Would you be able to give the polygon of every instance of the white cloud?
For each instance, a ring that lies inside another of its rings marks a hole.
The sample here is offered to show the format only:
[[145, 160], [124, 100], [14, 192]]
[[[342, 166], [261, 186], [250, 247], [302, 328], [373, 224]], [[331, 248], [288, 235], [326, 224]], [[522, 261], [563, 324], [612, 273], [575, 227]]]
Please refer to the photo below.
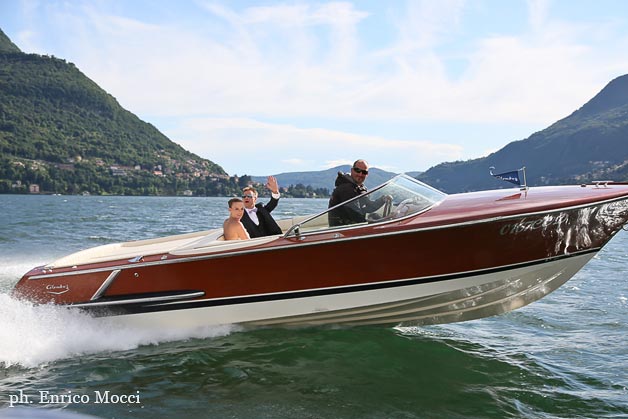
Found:
[[281, 160], [281, 163], [285, 164], [290, 166], [303, 167], [307, 161], [303, 159], [299, 158], [289, 158]]
[[[605, 82], [627, 71], [628, 57], [619, 52], [628, 49], [625, 19], [619, 14], [610, 20], [569, 22], [552, 15], [552, 3], [542, 0], [528, 0], [528, 14], [521, 17], [524, 28], [506, 33], [484, 31], [456, 49], [456, 59], [466, 64], [454, 79], [448, 72], [449, 51], [445, 47], [462, 35], [470, 7], [462, 0], [437, 1], [408, 1], [405, 7], [390, 3], [369, 8], [360, 2], [285, 3], [239, 8], [229, 3], [201, 2], [193, 23], [163, 16], [144, 21], [114, 11], [109, 2], [47, 3], [44, 18], [59, 45], [59, 52], [43, 49], [47, 37], [35, 20], [20, 35], [22, 49], [53, 54], [68, 59], [119, 100], [124, 107], [152, 122], [166, 117], [175, 128], [161, 129], [189, 149], [222, 164], [231, 173], [253, 166], [242, 163], [241, 151], [255, 150], [256, 154], [248, 157], [270, 164], [316, 169], [349, 162], [363, 156], [378, 168], [384, 165], [406, 169], [424, 169], [441, 161], [471, 157], [464, 153], [473, 148], [461, 138], [444, 139], [432, 129], [452, 124], [473, 124], [490, 128], [491, 124], [534, 124], [541, 128], [569, 114], [600, 90]], [[393, 134], [363, 135], [365, 124], [395, 125], [398, 121], [431, 127], [402, 136]], [[347, 121], [343, 130], [328, 128], [323, 124], [309, 121]], [[261, 122], [275, 119], [296, 122], [283, 124]], [[29, 16], [38, 12], [28, 1]], [[366, 24], [377, 33], [363, 31]], [[380, 40], [379, 28], [388, 35]]]
[[241, 14], [234, 13], [221, 6], [210, 5], [208, 9], [224, 17], [228, 17], [231, 22], [237, 22], [241, 24], [270, 24], [291, 27], [297, 27], [315, 25], [354, 25], [364, 18], [368, 16], [368, 13], [355, 10], [352, 4], [348, 2], [330, 2], [330, 3], [314, 5], [302, 4], [289, 5], [281, 4], [270, 6], [255, 6], [248, 8]]
[[403, 15], [398, 17], [399, 38], [397, 42], [398, 51], [411, 52], [416, 49], [425, 51], [434, 48], [446, 38], [452, 37], [456, 32], [464, 11], [465, 0], [444, 0], [440, 1], [421, 0], [406, 2], [406, 9]]
[[343, 165], [351, 165], [356, 159], [353, 160], [349, 159], [339, 159], [335, 160], [329, 160], [325, 161], [324, 167], [322, 168], [327, 169]]
[[530, 25], [534, 30], [543, 30], [543, 27], [548, 17], [549, 8], [550, 4], [549, 0], [527, 0], [528, 6], [528, 17]]
[[[413, 164], [417, 167], [425, 167], [437, 161], [457, 159], [462, 156], [462, 147], [456, 145], [435, 143], [423, 140], [412, 141], [361, 135], [319, 128], [306, 129], [284, 124], [276, 124], [241, 118], [195, 118], [185, 120], [183, 125], [168, 132], [170, 138], [179, 139], [181, 144], [194, 150], [201, 155], [210, 156], [216, 161], [221, 163], [230, 174], [237, 167], [247, 167], [241, 164], [243, 158], [257, 162], [262, 161], [270, 174], [285, 171], [285, 164], [298, 165], [304, 162], [325, 162], [310, 170], [332, 167], [352, 162], [358, 158], [366, 158], [373, 166], [382, 167], [384, 161], [398, 161], [401, 165], [387, 165], [392, 169], [399, 171], [406, 170]], [[252, 174], [246, 170], [242, 173]]]
[[[616, 58], [613, 68], [600, 70], [592, 57], [597, 55], [591, 47], [577, 40], [584, 28], [551, 21], [544, 1], [530, 1], [531, 32], [515, 36], [494, 36], [476, 40], [474, 48], [466, 52], [468, 68], [456, 82], [447, 76], [445, 58], [439, 54], [437, 46], [464, 19], [462, 1], [441, 2], [409, 2], [407, 13], [398, 23], [399, 35], [396, 41], [383, 49], [365, 52], [357, 37], [357, 25], [369, 15], [348, 3], [332, 3], [315, 6], [306, 4], [254, 7], [237, 11], [213, 4], [205, 6], [213, 16], [227, 21], [229, 30], [212, 37], [187, 29], [184, 24], [148, 24], [91, 10], [75, 18], [88, 20], [69, 27], [79, 32], [90, 31], [91, 36], [78, 36], [76, 57], [83, 69], [129, 107], [140, 113], [157, 116], [208, 115], [258, 115], [290, 117], [341, 117], [361, 119], [383, 118], [481, 122], [499, 121], [547, 123], [566, 115], [599, 88], [599, 71], [611, 72], [625, 64], [627, 59]], [[81, 40], [99, 40], [97, 45], [83, 44]]]

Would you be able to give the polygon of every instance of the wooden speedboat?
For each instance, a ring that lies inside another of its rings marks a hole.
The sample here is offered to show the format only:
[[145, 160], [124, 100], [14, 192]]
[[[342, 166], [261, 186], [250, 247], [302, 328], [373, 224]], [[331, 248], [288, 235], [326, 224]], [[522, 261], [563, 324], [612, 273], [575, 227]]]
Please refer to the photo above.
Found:
[[[628, 185], [620, 184], [538, 187], [520, 191], [509, 189], [447, 195], [403, 174], [364, 195], [320, 214], [279, 221], [284, 234], [242, 241], [223, 241], [221, 229], [154, 239], [105, 245], [81, 251], [29, 271], [17, 284], [13, 294], [32, 301], [73, 307], [128, 324], [156, 327], [190, 327], [235, 323], [253, 325], [380, 324], [433, 324], [470, 320], [508, 312], [539, 299], [558, 288], [583, 267], [628, 221]], [[386, 202], [377, 211], [363, 215], [363, 221], [330, 227], [329, 211], [362, 211], [365, 200]]]

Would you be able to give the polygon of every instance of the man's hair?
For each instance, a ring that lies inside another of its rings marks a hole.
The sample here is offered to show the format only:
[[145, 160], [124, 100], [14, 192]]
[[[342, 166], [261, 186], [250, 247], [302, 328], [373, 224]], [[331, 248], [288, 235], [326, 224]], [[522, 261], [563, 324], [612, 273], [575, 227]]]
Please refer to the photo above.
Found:
[[233, 203], [240, 202], [244, 202], [239, 198], [233, 198], [228, 201], [228, 207], [231, 208]]
[[360, 162], [362, 162], [367, 166], [368, 166], [368, 162], [367, 162], [363, 159], [359, 159], [354, 162], [352, 167], [356, 167], [356, 164]]
[[251, 186], [248, 186], [243, 189], [243, 193], [247, 191], [251, 191], [257, 198], [258, 194], [255, 188]]

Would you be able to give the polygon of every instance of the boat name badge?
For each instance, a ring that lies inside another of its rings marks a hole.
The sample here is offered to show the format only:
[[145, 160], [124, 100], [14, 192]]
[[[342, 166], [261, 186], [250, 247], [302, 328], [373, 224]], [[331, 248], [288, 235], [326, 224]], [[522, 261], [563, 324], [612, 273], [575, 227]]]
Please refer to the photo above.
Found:
[[46, 292], [49, 294], [59, 295], [67, 292], [70, 290], [69, 285], [65, 284], [59, 285], [47, 285], [46, 288]]
[[558, 227], [567, 222], [569, 218], [567, 213], [561, 213], [557, 214], [551, 214], [535, 220], [526, 220], [525, 218], [516, 223], [503, 225], [500, 230], [500, 235], [516, 235], [524, 232], [541, 229], [545, 229], [549, 227]]

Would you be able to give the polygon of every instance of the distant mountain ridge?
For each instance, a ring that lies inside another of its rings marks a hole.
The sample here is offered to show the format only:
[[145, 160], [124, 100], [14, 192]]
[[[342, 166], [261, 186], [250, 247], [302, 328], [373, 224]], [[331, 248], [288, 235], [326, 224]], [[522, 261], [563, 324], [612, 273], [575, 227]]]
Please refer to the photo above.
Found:
[[[326, 188], [329, 192], [333, 191], [338, 172], [348, 173], [352, 167], [349, 165], [342, 165], [332, 168], [319, 171], [293, 172], [280, 173], [275, 175], [280, 186], [285, 187], [299, 184], [312, 186], [314, 188]], [[381, 184], [394, 177], [396, 173], [385, 171], [375, 167], [371, 167], [365, 183], [368, 188], [372, 188]], [[265, 184], [267, 176], [252, 176], [252, 180]]]
[[462, 162], [446, 162], [433, 167], [418, 177], [427, 183], [448, 193], [505, 187], [509, 186], [489, 176], [488, 169], [492, 166], [496, 167], [496, 172], [514, 170], [526, 166], [528, 186], [587, 182], [600, 179], [621, 180], [628, 180], [628, 74], [613, 80], [588, 102], [569, 116], [534, 134], [526, 139], [510, 143], [498, 151], [486, 157]]

